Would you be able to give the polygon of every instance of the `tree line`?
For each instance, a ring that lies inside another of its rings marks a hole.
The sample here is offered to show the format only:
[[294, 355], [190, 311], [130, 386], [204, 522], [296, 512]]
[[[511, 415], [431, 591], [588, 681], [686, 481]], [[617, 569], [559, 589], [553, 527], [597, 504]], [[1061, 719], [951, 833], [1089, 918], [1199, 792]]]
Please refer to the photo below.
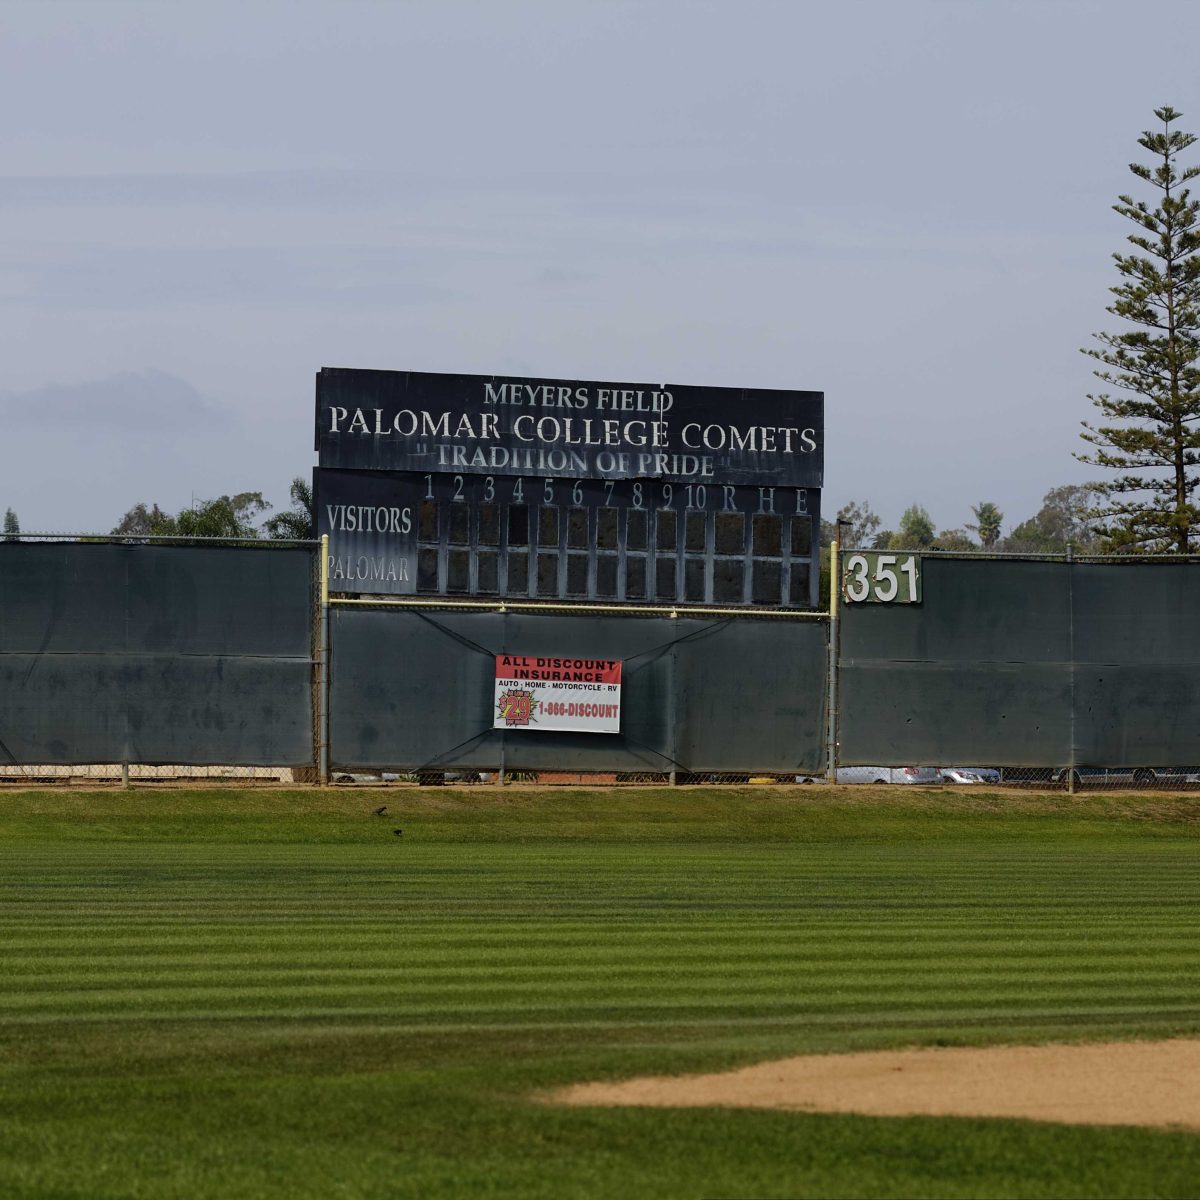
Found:
[[975, 521], [939, 532], [927, 510], [918, 503], [911, 504], [903, 513], [895, 529], [885, 528], [882, 520], [867, 500], [852, 500], [838, 510], [834, 521], [821, 520], [821, 543], [827, 547], [836, 537], [845, 548], [920, 551], [982, 551], [1018, 554], [1066, 553], [1069, 547], [1077, 554], [1107, 554], [1109, 547], [1092, 517], [1100, 497], [1096, 489], [1086, 485], [1066, 485], [1050, 489], [1037, 512], [1009, 529], [1006, 535], [1003, 530], [1004, 515], [994, 502], [982, 501], [971, 509]]
[[311, 486], [301, 477], [295, 477], [290, 486], [291, 509], [265, 517], [272, 507], [260, 491], [249, 491], [197, 502], [175, 514], [166, 513], [157, 503], [140, 502], [129, 509], [111, 531], [113, 535], [128, 537], [169, 537], [239, 539], [303, 540], [315, 537], [315, 519]]

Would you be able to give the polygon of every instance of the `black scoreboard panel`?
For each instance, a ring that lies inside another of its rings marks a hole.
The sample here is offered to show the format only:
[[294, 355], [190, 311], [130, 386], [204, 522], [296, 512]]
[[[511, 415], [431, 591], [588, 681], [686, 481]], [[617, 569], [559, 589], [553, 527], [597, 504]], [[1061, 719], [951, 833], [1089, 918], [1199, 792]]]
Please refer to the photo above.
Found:
[[335, 591], [606, 602], [817, 607], [817, 537], [820, 491], [806, 488], [636, 479], [591, 479], [440, 473], [317, 470], [315, 481], [319, 533], [330, 534], [330, 587]]
[[317, 531], [330, 537], [330, 590], [360, 595], [452, 596], [582, 602], [816, 608], [818, 603], [818, 537], [824, 446], [823, 393], [803, 391], [325, 368], [317, 375], [315, 416]]

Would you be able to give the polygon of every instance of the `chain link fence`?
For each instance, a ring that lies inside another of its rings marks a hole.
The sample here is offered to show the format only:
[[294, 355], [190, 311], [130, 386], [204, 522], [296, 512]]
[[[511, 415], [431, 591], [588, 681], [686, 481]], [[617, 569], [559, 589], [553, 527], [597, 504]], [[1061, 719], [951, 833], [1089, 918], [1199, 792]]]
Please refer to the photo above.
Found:
[[[969, 792], [999, 789], [1065, 793], [1130, 792], [1200, 792], [1200, 767], [1153, 768], [945, 767], [855, 767], [838, 768], [837, 785], [904, 785]], [[661, 773], [653, 772], [428, 770], [404, 772], [367, 772], [335, 770], [329, 780], [336, 787], [542, 786], [546, 787], [713, 786], [748, 786], [827, 785], [827, 776], [737, 773]], [[154, 765], [109, 763], [70, 765], [0, 764], [0, 787], [58, 786], [67, 788], [142, 785], [169, 787], [224, 785], [247, 786], [313, 786], [316, 782], [315, 768], [220, 765]]]
[[[1157, 768], [1153, 767], [990, 767], [976, 764], [944, 767], [923, 766], [893, 767], [850, 766], [837, 768], [837, 784], [899, 785], [959, 789], [966, 791], [1002, 788], [1032, 791], [1056, 791], [1065, 793], [1115, 791], [1200, 791], [1200, 767]], [[825, 782], [824, 777], [814, 778], [812, 782]]]
[[511, 785], [557, 787], [571, 786], [596, 787], [697, 786], [793, 783], [801, 781], [801, 776], [695, 773], [634, 772], [569, 771], [421, 771], [405, 773], [358, 773], [334, 772], [331, 781], [335, 784], [421, 786]]
[[177, 787], [202, 784], [227, 783], [242, 786], [270, 784], [293, 784], [315, 780], [315, 775], [303, 768], [226, 765], [157, 765], [110, 763], [65, 765], [45, 764], [0, 764], [0, 785], [25, 787], [55, 785], [74, 788], [107, 785], [153, 784]]

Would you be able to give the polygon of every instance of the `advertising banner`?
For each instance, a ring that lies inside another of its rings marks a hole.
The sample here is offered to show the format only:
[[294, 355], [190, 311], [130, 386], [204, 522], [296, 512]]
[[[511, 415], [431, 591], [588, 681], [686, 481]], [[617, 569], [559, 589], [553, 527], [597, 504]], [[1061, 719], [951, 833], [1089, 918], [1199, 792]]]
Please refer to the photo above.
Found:
[[322, 467], [343, 469], [583, 479], [650, 479], [697, 485], [719, 484], [821, 488], [824, 444], [823, 393], [811, 391], [464, 375], [323, 367], [317, 377], [315, 441]]
[[515, 655], [497, 655], [495, 660], [494, 729], [533, 730], [620, 733], [621, 660]]

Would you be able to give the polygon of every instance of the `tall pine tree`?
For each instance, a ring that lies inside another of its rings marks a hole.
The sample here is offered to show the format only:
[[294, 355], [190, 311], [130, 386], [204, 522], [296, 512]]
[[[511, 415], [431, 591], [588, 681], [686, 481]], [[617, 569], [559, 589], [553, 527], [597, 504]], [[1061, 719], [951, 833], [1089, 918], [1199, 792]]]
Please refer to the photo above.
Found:
[[1193, 200], [1185, 184], [1200, 173], [1200, 165], [1181, 169], [1177, 157], [1197, 140], [1194, 135], [1170, 128], [1182, 114], [1167, 106], [1154, 111], [1163, 128], [1161, 132], [1145, 131], [1138, 144], [1154, 157], [1154, 165], [1129, 164], [1132, 174], [1158, 191], [1156, 207], [1122, 194], [1113, 209], [1139, 227], [1128, 238], [1136, 252], [1113, 255], [1122, 282], [1110, 289], [1115, 299], [1106, 310], [1134, 326], [1117, 333], [1096, 333], [1100, 346], [1083, 350], [1104, 365], [1093, 373], [1119, 393], [1089, 395], [1108, 424], [1084, 423], [1083, 438], [1095, 448], [1079, 457], [1083, 462], [1120, 472], [1094, 485], [1104, 498], [1093, 514], [1108, 549], [1120, 552], [1187, 552], [1200, 548], [1200, 511], [1193, 502], [1200, 451], [1200, 201]]

